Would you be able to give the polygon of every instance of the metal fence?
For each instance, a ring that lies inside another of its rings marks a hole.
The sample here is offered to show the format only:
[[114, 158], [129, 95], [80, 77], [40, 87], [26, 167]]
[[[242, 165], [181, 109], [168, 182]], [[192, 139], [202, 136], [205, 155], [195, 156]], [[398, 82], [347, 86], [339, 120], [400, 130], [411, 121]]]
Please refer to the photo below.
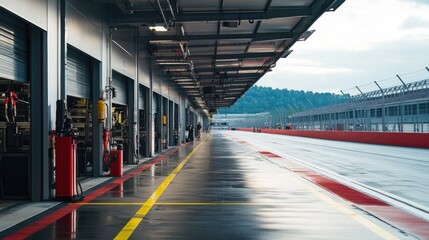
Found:
[[[286, 122], [290, 123], [293, 129], [306, 130], [332, 130], [355, 131], [417, 132], [429, 132], [429, 69], [428, 68], [408, 74], [396, 75], [396, 81], [401, 84], [392, 87], [382, 88], [380, 82], [375, 81], [372, 85], [378, 89], [364, 93], [361, 86], [353, 88], [359, 93], [355, 95], [347, 94], [341, 91], [348, 99], [346, 103], [317, 108], [294, 113], [290, 111], [283, 114], [280, 110], [273, 114], [273, 126], [277, 125], [283, 128]], [[404, 80], [409, 74], [427, 74], [425, 79], [418, 81], [408, 83]], [[368, 84], [363, 87], [371, 86]]]
[[[374, 131], [397, 132], [429, 132], [429, 67], [414, 72], [401, 75], [364, 85], [340, 91], [346, 102], [322, 107], [315, 107], [321, 105], [317, 99], [306, 99], [305, 103], [298, 102], [291, 105], [278, 108], [270, 112], [255, 114], [216, 114], [213, 121], [228, 122], [228, 127], [234, 128], [238, 127], [249, 128], [279, 128], [283, 129], [290, 128], [300, 130], [328, 130], [351, 131]], [[337, 96], [333, 96], [332, 103], [338, 102]]]

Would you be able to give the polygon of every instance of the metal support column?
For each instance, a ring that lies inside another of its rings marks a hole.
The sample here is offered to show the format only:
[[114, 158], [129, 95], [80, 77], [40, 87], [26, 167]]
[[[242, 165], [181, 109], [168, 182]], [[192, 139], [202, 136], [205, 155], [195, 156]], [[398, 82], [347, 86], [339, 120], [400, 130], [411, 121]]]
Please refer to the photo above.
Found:
[[[97, 113], [96, 111], [92, 111], [92, 141], [93, 147], [92, 145], [93, 157], [93, 177], [101, 176], [103, 173], [103, 162], [102, 158], [103, 154], [102, 138], [104, 123], [99, 123]], [[93, 84], [92, 91], [93, 100], [92, 98], [92, 106], [97, 106], [97, 102], [100, 97], [102, 97], [102, 92], [103, 90], [101, 78], [102, 72], [101, 63], [93, 58], [92, 62], [93, 68], [92, 75], [92, 79]], [[92, 108], [95, 109], [95, 107]]]
[[[137, 97], [135, 93], [135, 83], [138, 81], [126, 78], [128, 82], [126, 85], [128, 88], [128, 103], [127, 101], [128, 109], [128, 120], [127, 133], [130, 133], [127, 137], [128, 145], [128, 156], [123, 156], [127, 161], [130, 164], [135, 164], [137, 161], [136, 149], [137, 147], [135, 143], [135, 142], [137, 131], [136, 112], [137, 114], [136, 105]], [[132, 84], [129, 82], [133, 80]]]
[[149, 71], [149, 78], [150, 82], [147, 97], [147, 105], [146, 103], [147, 108], [146, 121], [147, 123], [146, 138], [148, 150], [147, 152], [149, 157], [152, 157], [154, 154], [154, 138], [155, 140], [154, 133], [154, 115], [152, 107], [153, 103], [152, 104], [153, 98], [153, 64], [154, 64], [151, 57], [148, 57]]
[[61, 0], [60, 3], [60, 73], [59, 96], [60, 99], [66, 99], [65, 89], [66, 75], [67, 54], [67, 42], [66, 35], [67, 37], [66, 28], [66, 0]]
[[31, 97], [30, 104], [32, 112], [30, 125], [31, 133], [31, 155], [29, 164], [31, 173], [29, 177], [30, 181], [30, 190], [31, 200], [34, 201], [48, 200], [50, 192], [49, 183], [49, 175], [48, 136], [48, 115], [47, 108], [48, 104], [47, 83], [47, 37], [46, 33], [36, 27], [32, 26], [30, 28], [30, 61], [31, 63], [29, 71], [31, 82], [30, 93]]

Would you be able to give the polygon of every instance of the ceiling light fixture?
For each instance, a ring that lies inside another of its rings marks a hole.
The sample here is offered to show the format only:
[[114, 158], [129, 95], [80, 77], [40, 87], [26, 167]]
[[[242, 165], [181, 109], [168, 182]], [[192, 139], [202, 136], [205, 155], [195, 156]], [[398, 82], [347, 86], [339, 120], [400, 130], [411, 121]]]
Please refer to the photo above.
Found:
[[305, 32], [299, 37], [298, 41], [299, 40], [300, 41], [304, 41], [308, 39], [315, 31], [316, 30], [310, 30]]
[[165, 32], [169, 30], [164, 26], [149, 26], [149, 29], [156, 32]]

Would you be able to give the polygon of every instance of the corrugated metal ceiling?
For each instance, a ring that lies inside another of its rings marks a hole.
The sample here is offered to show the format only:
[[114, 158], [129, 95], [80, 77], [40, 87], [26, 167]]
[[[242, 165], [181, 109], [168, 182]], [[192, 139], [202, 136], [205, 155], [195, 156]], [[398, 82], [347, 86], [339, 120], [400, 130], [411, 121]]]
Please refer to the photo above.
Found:
[[[309, 27], [326, 11], [333, 11], [346, 0], [191, 0], [122, 0], [114, 2], [117, 8], [113, 10], [113, 24], [117, 26], [138, 26], [140, 31], [140, 43], [149, 45], [156, 62], [169, 76], [171, 80], [175, 82], [189, 95], [194, 107], [204, 109], [213, 113], [219, 108], [228, 107], [235, 103], [253, 84], [274, 67], [277, 60], [290, 54], [290, 49], [296, 41], [301, 40], [303, 34], [307, 32]], [[153, 26], [164, 26], [167, 31], [163, 32], [149, 30]]]

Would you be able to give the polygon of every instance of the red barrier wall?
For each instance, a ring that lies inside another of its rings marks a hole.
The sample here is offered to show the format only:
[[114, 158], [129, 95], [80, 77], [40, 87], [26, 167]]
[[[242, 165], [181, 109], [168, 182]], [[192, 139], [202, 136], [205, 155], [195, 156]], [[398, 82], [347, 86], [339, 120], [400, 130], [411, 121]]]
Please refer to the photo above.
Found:
[[[398, 146], [410, 147], [423, 148], [429, 148], [429, 133], [408, 133], [386, 132], [360, 132], [338, 131], [306, 131], [294, 130], [272, 129], [260, 129], [260, 132], [265, 133], [286, 135], [295, 136], [314, 138], [332, 140], [355, 142], [363, 143], [376, 144]], [[253, 128], [236, 128], [240, 131], [244, 131], [253, 132]]]

